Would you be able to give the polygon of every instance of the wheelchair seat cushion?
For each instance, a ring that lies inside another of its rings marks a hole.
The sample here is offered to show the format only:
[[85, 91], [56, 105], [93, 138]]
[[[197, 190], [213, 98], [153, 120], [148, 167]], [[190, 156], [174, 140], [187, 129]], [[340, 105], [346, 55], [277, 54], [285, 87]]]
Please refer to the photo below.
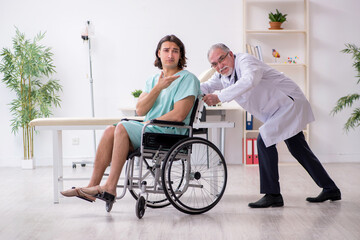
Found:
[[[129, 120], [131, 121], [122, 121], [117, 124], [122, 124], [125, 128], [127, 132], [133, 147], [135, 149], [139, 148], [141, 144], [141, 139], [142, 129], [144, 125], [142, 122], [135, 121]], [[187, 129], [182, 129], [171, 127], [164, 127], [154, 126], [152, 125], [147, 127], [146, 132], [155, 133], [176, 134], [183, 134], [187, 132]]]
[[143, 142], [144, 148], [149, 149], [156, 149], [156, 150], [160, 148], [161, 150], [168, 149], [169, 149], [178, 142], [183, 139], [189, 137], [186, 135], [173, 134], [153, 133], [145, 133], [143, 136]]

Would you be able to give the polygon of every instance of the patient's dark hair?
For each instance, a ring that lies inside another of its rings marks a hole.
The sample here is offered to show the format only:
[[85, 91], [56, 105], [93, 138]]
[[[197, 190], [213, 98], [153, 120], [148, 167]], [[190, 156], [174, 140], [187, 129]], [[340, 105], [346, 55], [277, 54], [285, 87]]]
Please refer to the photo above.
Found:
[[158, 51], [160, 50], [162, 43], [166, 42], [167, 41], [175, 43], [180, 49], [180, 57], [178, 65], [179, 70], [180, 69], [182, 69], [188, 66], [186, 64], [185, 49], [184, 45], [181, 40], [174, 35], [167, 35], [160, 40], [157, 46], [155, 53], [156, 58], [154, 64], [154, 65], [160, 69], [163, 69], [162, 62], [161, 64], [161, 60], [158, 56]]

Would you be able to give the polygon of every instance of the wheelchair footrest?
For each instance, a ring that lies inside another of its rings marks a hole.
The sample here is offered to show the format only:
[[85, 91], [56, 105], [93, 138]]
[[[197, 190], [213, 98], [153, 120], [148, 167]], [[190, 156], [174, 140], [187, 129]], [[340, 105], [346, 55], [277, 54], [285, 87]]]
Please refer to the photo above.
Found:
[[114, 195], [107, 192], [103, 192], [103, 193], [96, 194], [95, 197], [106, 202], [115, 202], [115, 197]]

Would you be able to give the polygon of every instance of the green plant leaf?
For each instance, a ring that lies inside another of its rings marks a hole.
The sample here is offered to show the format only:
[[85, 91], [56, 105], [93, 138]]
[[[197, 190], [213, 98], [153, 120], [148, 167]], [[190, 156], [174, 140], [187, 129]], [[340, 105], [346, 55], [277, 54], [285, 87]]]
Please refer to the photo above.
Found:
[[285, 22], [286, 20], [286, 18], [287, 14], [284, 14], [284, 16], [281, 12], [280, 13], [278, 9], [276, 9], [276, 13], [275, 14], [271, 12], [269, 14], [269, 20], [272, 22]]
[[358, 94], [352, 94], [342, 97], [338, 100], [336, 105], [331, 112], [332, 116], [333, 115], [337, 113], [347, 107], [351, 107], [356, 100], [360, 99], [360, 95]]
[[133, 97], [137, 98], [141, 95], [142, 91], [143, 90], [135, 90], [130, 93], [134, 96]]
[[351, 114], [349, 118], [345, 124], [344, 129], [347, 133], [350, 129], [355, 129], [355, 128], [360, 126], [360, 108], [356, 108]]

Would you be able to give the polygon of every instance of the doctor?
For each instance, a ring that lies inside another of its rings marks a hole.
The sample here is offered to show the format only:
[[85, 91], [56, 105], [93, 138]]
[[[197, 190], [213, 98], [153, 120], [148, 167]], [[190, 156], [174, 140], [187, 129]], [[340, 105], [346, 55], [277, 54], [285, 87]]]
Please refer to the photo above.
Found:
[[[310, 197], [305, 200], [312, 202], [322, 202], [328, 200], [341, 200], [341, 195], [340, 191], [309, 147], [302, 131], [308, 123], [315, 120], [309, 103], [299, 87], [288, 77], [248, 54], [233, 54], [228, 47], [223, 44], [214, 44], [208, 52], [208, 59], [211, 65], [217, 72], [206, 82], [201, 84], [201, 90], [205, 95], [203, 99], [208, 105], [214, 105], [220, 102], [228, 102], [234, 100], [243, 108], [263, 123], [259, 130], [257, 142], [259, 162], [260, 182], [260, 193], [265, 194], [258, 202], [249, 203], [249, 207], [254, 208], [279, 207], [284, 205], [280, 190], [278, 168], [278, 156], [276, 146], [280, 141], [285, 141], [290, 152], [305, 169], [319, 187], [324, 190], [316, 197]], [[212, 94], [217, 90], [221, 90], [220, 94]]]

